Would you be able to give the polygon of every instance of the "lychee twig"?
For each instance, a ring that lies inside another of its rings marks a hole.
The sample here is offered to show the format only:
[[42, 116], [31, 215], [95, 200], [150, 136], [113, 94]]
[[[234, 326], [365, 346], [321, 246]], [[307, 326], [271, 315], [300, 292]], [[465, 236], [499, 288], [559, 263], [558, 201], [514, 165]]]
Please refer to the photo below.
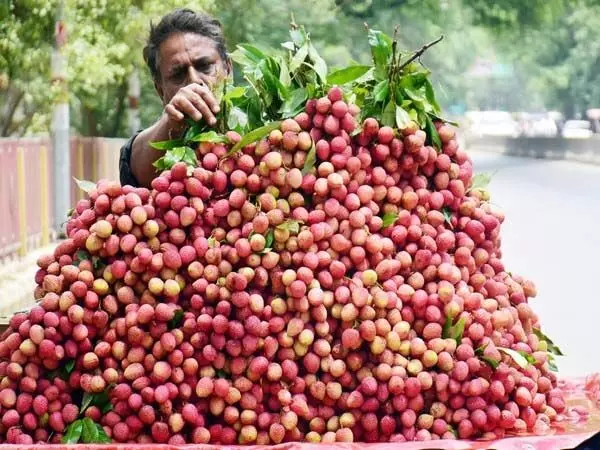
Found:
[[397, 69], [401, 70], [409, 64], [419, 58], [426, 51], [431, 47], [443, 40], [444, 36], [445, 35], [441, 35], [440, 37], [433, 41], [427, 44], [426, 44], [418, 50], [405, 62]]

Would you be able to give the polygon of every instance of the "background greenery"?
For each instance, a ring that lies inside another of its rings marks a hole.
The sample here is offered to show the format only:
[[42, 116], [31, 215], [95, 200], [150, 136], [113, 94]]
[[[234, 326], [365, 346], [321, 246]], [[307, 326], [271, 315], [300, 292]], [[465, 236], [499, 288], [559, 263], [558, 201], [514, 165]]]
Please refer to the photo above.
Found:
[[[212, 13], [222, 21], [231, 51], [242, 41], [265, 47], [275, 47], [286, 38], [291, 14], [310, 31], [314, 42], [331, 67], [341, 66], [353, 61], [364, 62], [370, 57], [363, 23], [391, 34], [397, 24], [403, 48], [414, 49], [444, 33], [446, 38], [424, 56], [423, 63], [432, 70], [439, 101], [448, 112], [458, 114], [466, 109], [495, 108], [517, 111], [560, 110], [568, 117], [584, 113], [587, 108], [600, 106], [600, 0], [287, 0], [64, 0], [68, 37], [66, 50], [72, 127], [76, 134], [96, 136], [127, 136], [127, 89], [129, 75], [135, 67], [139, 68], [142, 90], [140, 103], [142, 124], [147, 126], [159, 116], [161, 107], [141, 55], [149, 23], [174, 8], [183, 6]], [[57, 96], [50, 83], [50, 57], [54, 40], [54, 21], [58, 0], [0, 0], [0, 136], [48, 133], [52, 101]], [[483, 67], [487, 70], [483, 75], [474, 69]]]

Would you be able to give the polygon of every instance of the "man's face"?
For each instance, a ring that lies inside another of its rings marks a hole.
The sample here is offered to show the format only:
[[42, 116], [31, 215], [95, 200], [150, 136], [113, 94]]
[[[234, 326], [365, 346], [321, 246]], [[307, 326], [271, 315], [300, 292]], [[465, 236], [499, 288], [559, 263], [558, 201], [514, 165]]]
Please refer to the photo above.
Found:
[[230, 67], [221, 57], [213, 40], [207, 37], [193, 33], [178, 33], [170, 36], [160, 45], [158, 55], [159, 79], [155, 83], [156, 89], [164, 104], [170, 101], [179, 89], [193, 83], [205, 84], [210, 87], [229, 75]]

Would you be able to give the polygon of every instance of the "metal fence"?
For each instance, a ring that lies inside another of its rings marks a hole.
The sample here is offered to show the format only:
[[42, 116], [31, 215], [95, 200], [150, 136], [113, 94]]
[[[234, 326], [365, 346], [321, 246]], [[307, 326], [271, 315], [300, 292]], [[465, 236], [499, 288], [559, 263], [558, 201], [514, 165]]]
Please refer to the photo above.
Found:
[[[54, 239], [52, 208], [53, 194], [52, 171], [52, 147], [50, 138], [24, 138], [20, 139], [4, 138], [0, 140], [0, 261], [25, 255], [30, 250], [46, 245]], [[124, 139], [73, 137], [71, 141], [71, 175], [76, 178], [96, 181], [103, 178], [118, 179], [118, 165], [119, 149], [124, 144]], [[71, 191], [71, 204], [82, 198], [84, 194], [73, 181]]]

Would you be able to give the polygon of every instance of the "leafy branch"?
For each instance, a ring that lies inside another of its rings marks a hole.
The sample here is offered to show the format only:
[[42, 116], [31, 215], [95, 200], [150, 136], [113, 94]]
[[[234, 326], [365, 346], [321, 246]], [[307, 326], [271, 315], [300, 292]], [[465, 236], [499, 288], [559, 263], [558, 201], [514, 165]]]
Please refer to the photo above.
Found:
[[414, 61], [418, 59], [430, 48], [440, 42], [444, 39], [444, 35], [441, 35], [440, 37], [433, 41], [424, 45], [418, 50], [405, 62], [398, 68], [398, 70], [402, 70], [403, 68], [407, 66]]

